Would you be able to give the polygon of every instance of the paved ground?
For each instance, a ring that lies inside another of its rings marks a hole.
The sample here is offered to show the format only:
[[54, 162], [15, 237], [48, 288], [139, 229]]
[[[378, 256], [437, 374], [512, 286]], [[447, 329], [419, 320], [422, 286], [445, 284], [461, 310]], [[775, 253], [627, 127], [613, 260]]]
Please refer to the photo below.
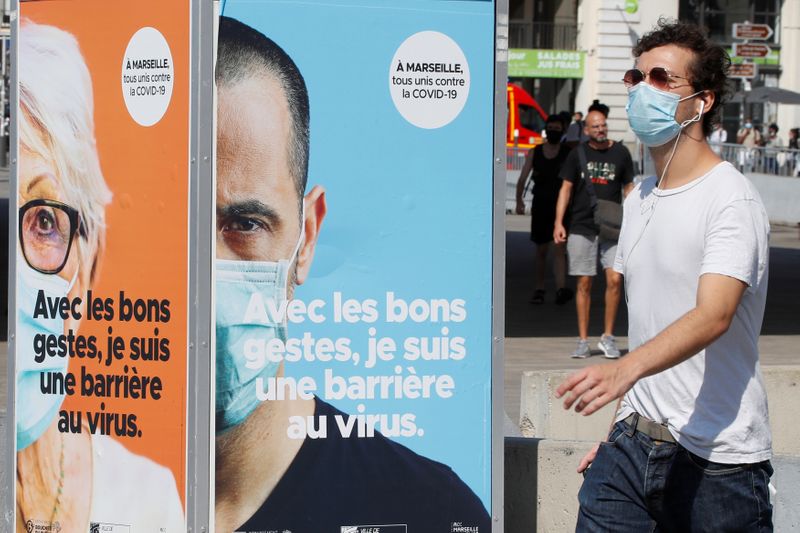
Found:
[[0, 342], [0, 417], [4, 416], [6, 412], [6, 406], [8, 401], [7, 396], [8, 391], [7, 386], [8, 381], [7, 377], [8, 373], [7, 371], [8, 367], [8, 346], [6, 342]]

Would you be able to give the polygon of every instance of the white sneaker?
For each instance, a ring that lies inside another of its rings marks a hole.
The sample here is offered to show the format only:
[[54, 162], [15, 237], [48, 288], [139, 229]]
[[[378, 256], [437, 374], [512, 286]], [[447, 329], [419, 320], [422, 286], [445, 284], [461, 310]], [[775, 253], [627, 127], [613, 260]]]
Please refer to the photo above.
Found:
[[579, 339], [576, 348], [570, 357], [574, 358], [583, 359], [589, 357], [591, 353], [588, 339]]
[[619, 358], [621, 354], [620, 350], [616, 347], [615, 337], [611, 335], [603, 335], [600, 340], [598, 344], [598, 348], [603, 352], [605, 358], [611, 359], [615, 359]]

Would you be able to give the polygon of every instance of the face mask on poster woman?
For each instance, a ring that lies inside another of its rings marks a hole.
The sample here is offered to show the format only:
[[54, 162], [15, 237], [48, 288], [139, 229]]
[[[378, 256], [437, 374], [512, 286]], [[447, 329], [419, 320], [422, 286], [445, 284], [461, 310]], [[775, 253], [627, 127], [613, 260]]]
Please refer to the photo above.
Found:
[[16, 447], [18, 451], [26, 448], [38, 439], [54, 419], [64, 399], [64, 395], [55, 393], [43, 394], [40, 389], [41, 373], [66, 373], [68, 361], [66, 354], [39, 358], [32, 353], [36, 336], [58, 337], [64, 333], [64, 319], [58, 314], [52, 317], [35, 317], [35, 307], [40, 293], [51, 301], [59, 301], [67, 297], [76, 279], [77, 270], [70, 281], [55, 275], [44, 274], [31, 268], [23, 258], [17, 258], [17, 288], [18, 316], [16, 341], [23, 356], [17, 359], [16, 404]]

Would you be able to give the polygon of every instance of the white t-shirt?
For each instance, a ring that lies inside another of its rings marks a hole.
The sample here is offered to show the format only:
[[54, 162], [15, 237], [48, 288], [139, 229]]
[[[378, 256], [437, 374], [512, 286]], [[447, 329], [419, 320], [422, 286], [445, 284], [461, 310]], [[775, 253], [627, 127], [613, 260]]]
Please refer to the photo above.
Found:
[[108, 436], [92, 435], [93, 459], [93, 489], [90, 522], [111, 525], [127, 526], [131, 529], [119, 527], [119, 531], [165, 533], [185, 533], [184, 513], [174, 477], [170, 470], [145, 457], [131, 453], [120, 443]]
[[678, 365], [652, 376], [640, 379], [624, 397], [618, 420], [634, 412], [667, 425], [678, 442], [691, 452], [706, 459], [723, 463], [751, 463], [769, 459], [772, 453], [766, 394], [760, 369], [757, 343], [763, 317], [767, 290], [769, 222], [764, 206], [754, 186], [728, 162], [722, 162], [706, 174], [679, 188], [658, 190], [654, 176], [642, 181], [628, 196], [624, 204], [624, 217], [614, 269], [624, 275], [629, 314], [629, 348], [633, 350], [654, 337], [696, 305], [696, 294], [700, 276], [707, 273], [723, 274], [740, 280], [748, 284], [728, 331], [705, 349]]

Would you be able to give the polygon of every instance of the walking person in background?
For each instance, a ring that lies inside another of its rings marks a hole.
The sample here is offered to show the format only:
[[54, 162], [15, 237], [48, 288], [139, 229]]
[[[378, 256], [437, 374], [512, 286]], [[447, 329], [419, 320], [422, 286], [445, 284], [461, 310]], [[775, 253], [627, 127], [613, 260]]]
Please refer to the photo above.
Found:
[[585, 358], [591, 355], [588, 333], [592, 281], [597, 272], [598, 253], [606, 279], [604, 324], [604, 330], [598, 346], [607, 358], [618, 358], [620, 354], [613, 332], [621, 291], [621, 276], [612, 269], [616, 252], [617, 240], [600, 235], [600, 229], [595, 221], [595, 206], [600, 200], [620, 204], [624, 195], [632, 188], [633, 176], [633, 163], [629, 150], [624, 146], [607, 138], [607, 106], [595, 101], [587, 114], [585, 132], [590, 141], [578, 145], [568, 156], [561, 173], [562, 181], [558, 196], [553, 238], [556, 245], [567, 243], [569, 274], [577, 277], [576, 306], [579, 337], [575, 351], [570, 355], [575, 358]]
[[788, 148], [796, 150], [800, 148], [799, 144], [798, 146], [800, 135], [800, 128], [792, 128], [789, 132]]
[[[603, 114], [603, 116], [607, 118], [609, 114], [610, 108], [606, 104], [602, 103], [597, 99], [594, 99], [592, 103], [588, 108], [588, 112], [597, 111]], [[590, 140], [587, 135], [585, 141]]]
[[532, 304], [543, 304], [545, 297], [545, 270], [548, 251], [553, 248], [553, 268], [556, 284], [556, 304], [561, 305], [573, 298], [573, 291], [565, 286], [565, 247], [563, 243], [552, 245], [556, 203], [561, 182], [559, 172], [570, 150], [566, 145], [560, 142], [563, 132], [563, 124], [559, 115], [552, 115], [547, 119], [545, 128], [547, 142], [529, 150], [516, 186], [516, 214], [524, 214], [525, 210], [523, 198], [524, 189], [529, 176], [533, 184], [533, 197], [531, 211], [531, 239], [536, 245], [535, 278], [535, 289], [531, 300]]
[[[796, 152], [790, 152], [787, 161], [790, 166], [789, 175], [800, 176], [800, 153]], [[788, 148], [791, 150], [800, 150], [799, 142], [800, 136], [800, 128], [792, 128], [789, 132]]]
[[778, 161], [776, 157], [778, 151], [777, 149], [781, 147], [781, 141], [778, 135], [779, 128], [777, 124], [773, 123], [769, 125], [767, 135], [763, 138], [762, 145], [765, 149], [765, 171], [769, 173], [777, 173], [778, 169]]
[[738, 162], [740, 171], [745, 172], [750, 172], [752, 168], [755, 155], [755, 148], [761, 144], [760, 132], [753, 127], [752, 120], [748, 117], [738, 131], [736, 143], [744, 146], [739, 152]]
[[572, 148], [581, 142], [585, 142], [588, 138], [584, 133], [584, 129], [585, 125], [584, 120], [583, 113], [579, 111], [576, 111], [573, 116], [574, 122], [571, 123], [567, 129], [564, 139], [564, 143], [571, 148]]
[[586, 474], [579, 495], [578, 532], [705, 531], [772, 532], [769, 490], [771, 443], [766, 391], [759, 367], [758, 338], [767, 294], [769, 221], [755, 186], [729, 163], [721, 161], [705, 141], [725, 96], [729, 58], [724, 49], [708, 40], [702, 29], [693, 24], [661, 20], [656, 30], [643, 36], [633, 50], [637, 66], [625, 73], [624, 82], [628, 89], [628, 119], [632, 130], [650, 150], [658, 175], [644, 179], [628, 197], [614, 268], [624, 276], [628, 298], [630, 354], [610, 364], [590, 366], [572, 374], [556, 391], [556, 397], [564, 397], [564, 407], [588, 415], [622, 396], [608, 441], [591, 449], [577, 469]]

